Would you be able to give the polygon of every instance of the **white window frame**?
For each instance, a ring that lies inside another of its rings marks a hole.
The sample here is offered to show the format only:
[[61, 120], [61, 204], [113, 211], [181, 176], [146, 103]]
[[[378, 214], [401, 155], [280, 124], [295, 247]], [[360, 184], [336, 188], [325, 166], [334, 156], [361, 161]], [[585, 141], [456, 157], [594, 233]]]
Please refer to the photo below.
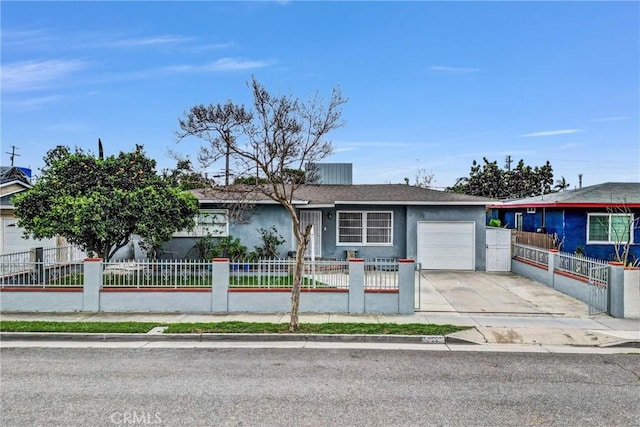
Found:
[[[364, 211], [344, 210], [342, 211], [337, 211], [336, 216], [336, 246], [393, 246], [394, 236], [394, 218], [393, 211]], [[367, 232], [368, 214], [379, 214], [381, 213], [388, 214], [390, 215], [390, 224], [389, 242], [379, 243], [371, 243], [366, 241], [367, 237]], [[346, 213], [351, 214], [356, 213], [362, 215], [361, 242], [340, 242], [340, 219], [341, 215]]]
[[514, 220], [515, 224], [514, 223], [514, 228], [519, 231], [523, 231], [523, 216], [522, 212], [515, 212], [514, 216]]
[[[633, 230], [634, 218], [633, 214], [623, 213], [588, 213], [587, 218], [586, 230], [587, 234], [587, 244], [613, 244], [620, 243], [625, 244], [629, 242], [625, 241], [620, 241], [612, 240], [612, 217], [629, 217], [629, 235], [630, 243], [634, 244], [633, 243]], [[609, 217], [608, 223], [609, 227], [607, 232], [608, 240], [592, 240], [590, 234], [590, 226], [591, 218], [595, 217]]]
[[201, 209], [198, 215], [194, 219], [196, 224], [192, 230], [182, 230], [173, 234], [173, 237], [204, 237], [208, 235], [215, 237], [225, 237], [229, 235], [229, 212], [225, 209]]

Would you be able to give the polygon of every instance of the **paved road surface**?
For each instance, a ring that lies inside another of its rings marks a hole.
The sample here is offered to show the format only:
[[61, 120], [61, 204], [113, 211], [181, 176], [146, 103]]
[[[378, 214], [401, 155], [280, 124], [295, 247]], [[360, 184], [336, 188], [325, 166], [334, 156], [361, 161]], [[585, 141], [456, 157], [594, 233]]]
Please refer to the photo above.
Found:
[[640, 425], [640, 354], [601, 355], [474, 353], [415, 351], [275, 349], [111, 349], [5, 348], [1, 350], [1, 422], [3, 426], [175, 425], [208, 426], [220, 425], [241, 426], [263, 425], [314, 426], [430, 425], [499, 426], [531, 425], [622, 426]]

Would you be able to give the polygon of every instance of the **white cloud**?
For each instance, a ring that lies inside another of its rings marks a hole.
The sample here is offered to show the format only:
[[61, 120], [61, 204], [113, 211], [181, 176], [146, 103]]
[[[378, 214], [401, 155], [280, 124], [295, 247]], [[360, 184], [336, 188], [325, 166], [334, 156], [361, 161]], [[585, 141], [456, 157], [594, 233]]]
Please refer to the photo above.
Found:
[[86, 67], [87, 64], [83, 61], [77, 60], [47, 60], [43, 61], [24, 61], [1, 66], [2, 85], [3, 91], [12, 92], [26, 91], [45, 88], [55, 82], [68, 77], [71, 74]]
[[432, 71], [449, 74], [466, 74], [470, 73], [479, 72], [480, 70], [479, 68], [459, 67], [443, 66], [437, 65], [433, 65], [429, 68]]
[[520, 135], [520, 137], [535, 137], [554, 136], [559, 135], [572, 134], [582, 132], [582, 129], [562, 129], [558, 130], [543, 131], [530, 133]]
[[159, 36], [138, 38], [122, 39], [106, 42], [105, 44], [112, 47], [139, 47], [163, 45], [174, 44], [179, 44], [194, 40], [190, 37], [163, 35]]
[[164, 71], [174, 73], [205, 73], [229, 71], [246, 70], [250, 69], [263, 68], [273, 64], [273, 61], [242, 60], [231, 58], [223, 58], [207, 64], [199, 65], [183, 65], [171, 66], [164, 69]]

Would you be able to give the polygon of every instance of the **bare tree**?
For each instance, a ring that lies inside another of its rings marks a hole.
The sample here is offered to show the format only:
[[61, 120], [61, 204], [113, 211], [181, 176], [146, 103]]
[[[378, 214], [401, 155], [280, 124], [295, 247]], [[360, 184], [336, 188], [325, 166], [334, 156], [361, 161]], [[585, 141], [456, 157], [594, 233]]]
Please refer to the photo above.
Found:
[[289, 329], [293, 332], [299, 328], [299, 304], [304, 258], [311, 231], [311, 224], [301, 224], [293, 203], [295, 191], [303, 185], [313, 182], [313, 177], [308, 175], [303, 179], [298, 179], [291, 171], [304, 170], [308, 165], [317, 163], [332, 153], [332, 144], [325, 138], [329, 132], [344, 125], [341, 119], [343, 105], [347, 102], [338, 88], [333, 89], [330, 99], [326, 104], [317, 94], [305, 102], [290, 95], [273, 95], [253, 77], [248, 85], [252, 92], [254, 111], [249, 112], [228, 102], [225, 106], [194, 107], [184, 120], [179, 121], [182, 132], [177, 134], [180, 140], [189, 135], [204, 139], [209, 144], [201, 149], [201, 161], [216, 161], [226, 155], [228, 167], [238, 176], [245, 177], [255, 173], [256, 178], [255, 185], [228, 186], [216, 189], [230, 194], [229, 199], [236, 199], [239, 194], [259, 194], [278, 203], [285, 208], [291, 219], [297, 244], [295, 269], [291, 297], [291, 316]]
[[631, 252], [631, 246], [635, 230], [640, 229], [640, 217], [634, 216], [631, 210], [627, 205], [625, 200], [623, 204], [617, 207], [606, 209], [611, 215], [609, 220], [613, 223], [610, 224], [611, 236], [614, 246], [614, 255], [615, 261], [622, 263], [625, 267], [632, 266], [637, 266], [640, 262], [639, 258], [635, 258]]

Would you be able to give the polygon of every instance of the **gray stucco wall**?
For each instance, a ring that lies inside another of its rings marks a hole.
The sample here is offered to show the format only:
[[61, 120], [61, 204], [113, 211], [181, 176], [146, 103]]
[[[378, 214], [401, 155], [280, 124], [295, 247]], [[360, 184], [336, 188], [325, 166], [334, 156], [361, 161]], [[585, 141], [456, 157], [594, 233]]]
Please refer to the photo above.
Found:
[[111, 312], [211, 312], [211, 292], [183, 292], [172, 290], [164, 292], [115, 292], [109, 291], [100, 293], [100, 311]]
[[406, 251], [406, 257], [417, 258], [417, 223], [420, 221], [475, 221], [475, 269], [479, 271], [486, 271], [486, 211], [484, 206], [412, 206], [407, 208]]
[[[372, 260], [377, 257], [394, 258], [406, 258], [406, 236], [405, 232], [406, 224], [406, 208], [404, 207], [385, 205], [373, 206], [351, 205], [341, 205], [334, 209], [322, 209], [323, 217], [323, 228], [322, 239], [323, 243], [322, 256], [328, 258], [345, 259], [347, 250], [357, 250], [357, 257]], [[345, 245], [337, 245], [337, 211], [393, 211], [393, 245], [371, 246], [355, 244]], [[331, 213], [331, 219], [327, 218], [329, 213]]]
[[48, 291], [36, 292], [32, 291], [28, 292], [3, 292], [0, 296], [1, 307], [2, 311], [13, 312], [74, 312], [83, 310], [83, 293], [81, 289], [77, 292], [56, 292]]
[[[291, 294], [288, 290], [281, 292], [229, 292], [229, 312], [288, 312], [291, 308]], [[300, 312], [327, 312], [346, 313], [349, 311], [348, 306], [348, 292], [341, 293], [301, 292], [300, 301]]]
[[[246, 221], [242, 223], [238, 223], [231, 221], [229, 228], [229, 234], [235, 238], [239, 238], [242, 245], [247, 247], [248, 252], [254, 251], [255, 247], [261, 245], [262, 241], [260, 237], [259, 228], [270, 229], [274, 225], [278, 233], [286, 242], [280, 246], [280, 258], [286, 257], [287, 252], [294, 249], [295, 238], [293, 235], [292, 223], [286, 210], [281, 205], [258, 205], [251, 211], [247, 213]], [[198, 239], [191, 237], [175, 237], [163, 246], [165, 257], [174, 259], [191, 258], [196, 257], [189, 253]], [[203, 205], [201, 209], [214, 209], [218, 206], [210, 205]]]

